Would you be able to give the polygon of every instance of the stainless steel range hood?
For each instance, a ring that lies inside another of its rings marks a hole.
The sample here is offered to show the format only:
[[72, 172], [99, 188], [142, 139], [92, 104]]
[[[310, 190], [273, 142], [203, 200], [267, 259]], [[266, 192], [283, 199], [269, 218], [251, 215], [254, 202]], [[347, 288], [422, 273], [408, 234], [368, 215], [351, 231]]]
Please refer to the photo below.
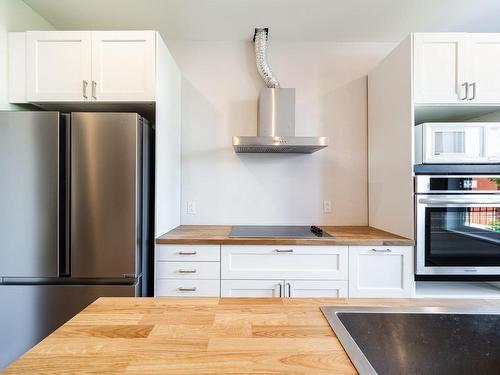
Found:
[[233, 146], [236, 153], [312, 153], [328, 146], [328, 141], [326, 137], [311, 137], [295, 136], [295, 88], [281, 88], [278, 81], [268, 66], [266, 53], [268, 29], [256, 29], [254, 38], [257, 67], [267, 86], [261, 90], [259, 101], [258, 131], [256, 136], [233, 136]]
[[233, 137], [233, 147], [237, 153], [311, 153], [319, 150], [327, 146], [327, 137], [299, 137], [295, 136], [295, 89], [289, 88], [264, 88], [261, 92], [259, 100], [259, 124], [257, 136], [237, 136]]

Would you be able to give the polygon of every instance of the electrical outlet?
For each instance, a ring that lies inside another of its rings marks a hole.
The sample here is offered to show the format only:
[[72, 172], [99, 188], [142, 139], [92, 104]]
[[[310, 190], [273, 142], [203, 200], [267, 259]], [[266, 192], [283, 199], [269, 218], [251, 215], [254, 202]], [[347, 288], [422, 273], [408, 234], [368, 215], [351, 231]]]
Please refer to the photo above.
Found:
[[196, 213], [196, 203], [193, 201], [188, 201], [187, 204], [186, 213], [191, 215], [195, 215]]
[[329, 214], [332, 213], [332, 208], [331, 201], [329, 200], [324, 200], [323, 203], [323, 211], [325, 214]]

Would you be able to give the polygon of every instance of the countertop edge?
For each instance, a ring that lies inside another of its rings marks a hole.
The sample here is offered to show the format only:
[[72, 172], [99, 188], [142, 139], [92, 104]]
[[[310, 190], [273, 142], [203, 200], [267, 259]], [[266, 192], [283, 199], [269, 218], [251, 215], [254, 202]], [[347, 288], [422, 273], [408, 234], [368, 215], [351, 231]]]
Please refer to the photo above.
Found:
[[313, 238], [233, 238], [229, 236], [231, 226], [189, 226], [181, 225], [160, 236], [155, 239], [155, 243], [159, 245], [178, 244], [196, 244], [201, 245], [205, 244], [234, 245], [310, 245], [323, 246], [327, 245], [348, 246], [414, 246], [416, 241], [403, 237], [368, 226], [326, 226], [322, 228], [335, 237]]
[[375, 246], [413, 246], [416, 244], [411, 240], [361, 240], [314, 240], [274, 239], [257, 239], [253, 238], [243, 239], [189, 239], [171, 238], [173, 239], [158, 238], [155, 244], [210, 244], [233, 245], [305, 245], [321, 246], [330, 245], [336, 245], [340, 246], [344, 245]]

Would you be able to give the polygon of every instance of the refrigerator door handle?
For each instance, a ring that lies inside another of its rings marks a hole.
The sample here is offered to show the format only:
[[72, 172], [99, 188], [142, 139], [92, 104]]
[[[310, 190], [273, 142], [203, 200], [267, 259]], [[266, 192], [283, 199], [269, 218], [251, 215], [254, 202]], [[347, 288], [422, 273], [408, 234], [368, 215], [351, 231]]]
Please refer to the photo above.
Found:
[[60, 242], [59, 265], [59, 277], [67, 277], [71, 276], [70, 265], [70, 206], [71, 198], [70, 191], [71, 155], [71, 151], [70, 146], [71, 142], [70, 125], [70, 114], [61, 114], [61, 123], [63, 130], [63, 134], [64, 140], [61, 136], [61, 154], [64, 155], [65, 164], [61, 170], [63, 177], [63, 187], [64, 191], [60, 193], [60, 200], [58, 200], [64, 204], [63, 210], [65, 219], [63, 228], [60, 229], [64, 231], [62, 239]]

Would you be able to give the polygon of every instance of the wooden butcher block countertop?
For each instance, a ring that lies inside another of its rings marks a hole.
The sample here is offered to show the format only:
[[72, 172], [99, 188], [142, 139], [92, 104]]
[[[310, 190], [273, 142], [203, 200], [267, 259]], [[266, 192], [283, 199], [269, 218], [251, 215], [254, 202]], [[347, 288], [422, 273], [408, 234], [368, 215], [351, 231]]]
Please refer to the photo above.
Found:
[[229, 237], [232, 226], [222, 226], [200, 225], [192, 226], [182, 225], [161, 236], [156, 239], [156, 244], [245, 244], [262, 245], [266, 244], [311, 245], [355, 245], [378, 246], [403, 246], [414, 245], [414, 241], [394, 234], [366, 226], [322, 226], [321, 228], [334, 237], [302, 238], [304, 239], [290, 238], [233, 238]]
[[67, 373], [90, 374], [277, 374], [356, 374], [355, 369], [319, 309], [320, 306], [344, 305], [391, 307], [411, 306], [500, 307], [500, 300], [464, 300], [336, 299], [273, 299], [165, 298], [100, 298], [7, 368], [5, 374], [52, 374]]

